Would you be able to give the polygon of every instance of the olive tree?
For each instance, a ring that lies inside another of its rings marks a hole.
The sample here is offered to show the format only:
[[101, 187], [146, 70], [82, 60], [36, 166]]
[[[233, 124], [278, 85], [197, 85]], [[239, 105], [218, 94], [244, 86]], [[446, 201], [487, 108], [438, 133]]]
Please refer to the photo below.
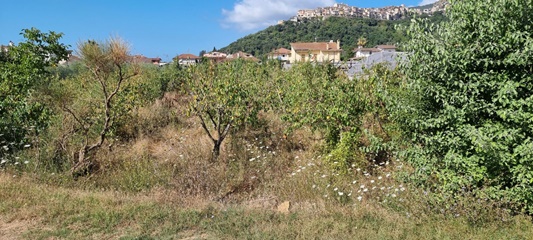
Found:
[[437, 26], [414, 20], [408, 31], [412, 40], [406, 47], [409, 52], [409, 60], [403, 66], [406, 79], [405, 95], [398, 104], [397, 116], [406, 131], [415, 144], [410, 149], [408, 159], [416, 169], [414, 178], [421, 183], [446, 192], [469, 191], [495, 199], [507, 198], [529, 212], [533, 212], [533, 28], [533, 0], [456, 0], [450, 2], [446, 14], [449, 20]]

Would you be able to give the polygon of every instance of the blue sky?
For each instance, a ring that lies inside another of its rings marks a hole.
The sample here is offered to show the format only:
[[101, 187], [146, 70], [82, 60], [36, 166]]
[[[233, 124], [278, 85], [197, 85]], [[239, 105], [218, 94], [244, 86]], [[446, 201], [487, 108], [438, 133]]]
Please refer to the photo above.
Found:
[[312, 9], [323, 6], [330, 6], [337, 2], [360, 7], [379, 7], [404, 4], [409, 7], [433, 2], [436, 0], [377, 0], [373, 1], [355, 0], [336, 1], [332, 0], [196, 0], [192, 1], [176, 0], [153, 0], [149, 1], [109, 0], [0, 0], [0, 44], [7, 45], [10, 40], [17, 43], [23, 40], [20, 34], [21, 29], [35, 27], [43, 31], [63, 32], [62, 42], [69, 45], [75, 50], [77, 43], [88, 39], [105, 40], [112, 36], [119, 36], [131, 44], [131, 54], [143, 54], [148, 57], [160, 57], [166, 61], [177, 55], [184, 53], [198, 54], [202, 50], [212, 51], [213, 47], [221, 48], [242, 37], [254, 33], [274, 24], [279, 20], [285, 20], [295, 15], [298, 9]]

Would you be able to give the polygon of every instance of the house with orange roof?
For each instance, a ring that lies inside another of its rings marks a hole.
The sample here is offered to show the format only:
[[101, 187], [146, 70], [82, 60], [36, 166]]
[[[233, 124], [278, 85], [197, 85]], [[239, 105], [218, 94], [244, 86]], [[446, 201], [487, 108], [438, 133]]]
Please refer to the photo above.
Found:
[[132, 57], [132, 61], [138, 63], [152, 64], [156, 65], [160, 65], [162, 59], [157, 57], [156, 58], [152, 58], [146, 57], [142, 55], [135, 55], [133, 56]]
[[291, 54], [291, 50], [284, 48], [281, 48], [274, 50], [268, 54], [268, 59], [275, 60], [273, 59], [279, 60], [283, 62], [289, 62]]
[[174, 61], [177, 61], [179, 65], [190, 66], [190, 65], [194, 65], [200, 62], [201, 59], [202, 58], [193, 54], [188, 54], [188, 53], [186, 54], [181, 54], [174, 58]]
[[205, 58], [211, 61], [216, 62], [222, 62], [226, 60], [227, 56], [227, 54], [225, 53], [214, 51], [212, 52], [206, 53], [202, 56]]
[[332, 40], [328, 42], [301, 42], [291, 43], [291, 54], [289, 59], [290, 63], [305, 62], [330, 63], [340, 62], [342, 49], [340, 47], [340, 41], [334, 42]]

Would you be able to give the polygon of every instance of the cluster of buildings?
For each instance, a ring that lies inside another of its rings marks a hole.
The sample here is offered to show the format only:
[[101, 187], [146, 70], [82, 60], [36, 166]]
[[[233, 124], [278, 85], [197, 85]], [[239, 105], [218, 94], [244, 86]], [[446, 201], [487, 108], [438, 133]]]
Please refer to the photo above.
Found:
[[414, 13], [419, 15], [421, 14], [425, 14], [432, 15], [432, 14], [437, 12], [441, 12], [445, 11], [448, 4], [448, 1], [446, 0], [440, 0], [431, 5], [422, 6], [414, 8], [410, 8], [409, 10]]
[[181, 54], [176, 57], [172, 60], [180, 65], [184, 66], [188, 66], [193, 65], [199, 63], [203, 59], [209, 60], [215, 62], [221, 62], [234, 60], [239, 59], [243, 59], [252, 61], [259, 62], [260, 60], [251, 54], [240, 51], [232, 54], [229, 54], [221, 52], [214, 51], [212, 52], [206, 53], [201, 57], [193, 54], [187, 53]]
[[[395, 45], [378, 45], [371, 48], [360, 46], [350, 51], [355, 55], [347, 61], [341, 61], [341, 55], [343, 51], [339, 40], [335, 41], [331, 40], [326, 42], [298, 42], [290, 43], [290, 49], [284, 48], [275, 49], [266, 56], [270, 60], [277, 60], [283, 63], [284, 67], [290, 68], [294, 64], [301, 62], [326, 63], [332, 64], [340, 69], [344, 70], [348, 77], [363, 73], [365, 69], [379, 63], [385, 63], [392, 67], [396, 67], [398, 58], [404, 58], [405, 54], [401, 52], [397, 52]], [[261, 61], [251, 54], [240, 51], [232, 54], [227, 54], [222, 52], [214, 51], [198, 56], [187, 53], [176, 56], [173, 61], [183, 66], [189, 66], [194, 65], [203, 61], [222, 62], [242, 59], [257, 62]], [[152, 58], [141, 55], [133, 55], [130, 60], [134, 62], [161, 66], [166, 64], [160, 57]], [[61, 61], [60, 65], [66, 65], [82, 60], [70, 52], [67, 60]], [[0, 46], [0, 51], [8, 51], [13, 44], [6, 46]]]
[[291, 49], [283, 48], [276, 49], [268, 54], [268, 59], [273, 59], [278, 60], [284, 63], [287, 68], [294, 64], [300, 62], [330, 63], [342, 70], [351, 78], [355, 75], [361, 74], [367, 69], [377, 64], [385, 64], [392, 68], [396, 67], [399, 59], [405, 59], [405, 53], [396, 51], [395, 45], [378, 45], [371, 48], [360, 46], [352, 50], [354, 56], [346, 61], [341, 61], [340, 58], [343, 51], [340, 46], [340, 42], [328, 41], [330, 42], [301, 42], [291, 43]]
[[370, 18], [382, 20], [395, 20], [400, 19], [404, 17], [409, 13], [409, 9], [403, 5], [399, 6], [392, 6], [380, 8], [362, 8], [346, 5], [348, 4], [335, 4], [330, 7], [321, 7], [316, 9], [308, 10], [299, 10], [296, 16], [292, 20], [299, 20], [307, 18], [328, 17], [343, 17], [366, 18]]
[[[292, 17], [290, 21], [298, 22], [304, 19], [313, 18], [341, 17], [360, 18], [368, 18], [382, 20], [396, 20], [401, 19], [411, 14], [432, 14], [436, 12], [444, 11], [446, 9], [447, 1], [445, 0], [440, 0], [433, 4], [426, 7], [409, 8], [404, 5], [396, 6], [390, 6], [379, 8], [362, 8], [340, 3], [335, 4], [330, 7], [322, 7], [315, 9], [311, 9], [299, 10], [296, 16]], [[284, 20], [281, 20], [277, 23], [283, 24]]]
[[[303, 62], [324, 63], [332, 64], [346, 73], [349, 78], [353, 78], [356, 75], [363, 74], [365, 70], [377, 64], [385, 64], [392, 68], [396, 67], [399, 60], [405, 58], [405, 53], [397, 51], [395, 45], [379, 45], [372, 47], [359, 46], [350, 50], [353, 54], [353, 57], [346, 61], [341, 61], [341, 55], [343, 51], [340, 41], [330, 41], [324, 42], [298, 42], [290, 43], [290, 49], [284, 48], [275, 49], [267, 55], [267, 60], [277, 60], [281, 62], [285, 68], [289, 68], [294, 64]], [[202, 61], [222, 62], [237, 59], [244, 59], [259, 62], [260, 60], [250, 54], [242, 52], [238, 52], [233, 54], [228, 54], [216, 51], [205, 53], [202, 57], [191, 54], [182, 54], [174, 58], [174, 61], [183, 66], [188, 66], [196, 64]]]
[[[274, 59], [291, 64], [299, 62], [335, 63], [341, 62], [341, 54], [344, 50], [340, 46], [340, 41], [330, 41], [328, 42], [296, 42], [290, 44], [291, 49], [281, 48], [274, 50], [268, 54], [268, 59]], [[397, 48], [393, 45], [378, 45], [372, 48], [366, 48], [362, 46], [352, 50], [354, 54], [353, 60], [358, 60], [367, 58], [373, 54], [384, 52], [388, 52], [395, 53]]]
[[[290, 49], [284, 48], [276, 49], [269, 53], [267, 57], [270, 60], [278, 60], [287, 64], [292, 64], [300, 62], [333, 63], [333, 64], [341, 62], [341, 55], [344, 50], [341, 48], [341, 44], [339, 40], [335, 41], [331, 40], [326, 42], [298, 42], [290, 43]], [[201, 57], [191, 54], [182, 54], [172, 59], [179, 64], [187, 66], [197, 64], [203, 59], [218, 62], [228, 61], [238, 59], [250, 60], [258, 63], [260, 60], [252, 55], [241, 51], [233, 54], [230, 54], [215, 51], [206, 53]], [[392, 45], [378, 45], [372, 48], [366, 48], [362, 46], [352, 50], [355, 56], [350, 60], [360, 60], [381, 52], [396, 52], [396, 47]]]
[[228, 54], [216, 51], [212, 51], [214, 52], [205, 53], [202, 57], [187, 53], [185, 54], [181, 54], [172, 59], [180, 65], [184, 66], [188, 66], [193, 65], [199, 63], [203, 59], [209, 60], [215, 62], [221, 62], [234, 60], [238, 59], [251, 60], [249, 61], [259, 62], [260, 60], [251, 54], [240, 51], [232, 54]]

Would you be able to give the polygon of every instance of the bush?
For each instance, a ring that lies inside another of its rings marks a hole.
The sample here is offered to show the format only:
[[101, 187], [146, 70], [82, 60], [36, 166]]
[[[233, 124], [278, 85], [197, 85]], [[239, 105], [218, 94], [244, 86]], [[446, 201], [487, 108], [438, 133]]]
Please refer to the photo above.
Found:
[[507, 1], [497, 0], [477, 1], [452, 1], [447, 12], [449, 20], [438, 27], [419, 21], [414, 21], [409, 30], [412, 39], [406, 47], [410, 52], [409, 61], [404, 64], [406, 98], [400, 100], [396, 114], [408, 136], [412, 139], [414, 144], [406, 151], [408, 160], [416, 169], [413, 179], [421, 184], [431, 186], [440, 192], [455, 193], [465, 189], [492, 199], [508, 198], [512, 201], [521, 205], [518, 209], [533, 213], [533, 91], [533, 42], [531, 27], [533, 20], [533, 1]]

